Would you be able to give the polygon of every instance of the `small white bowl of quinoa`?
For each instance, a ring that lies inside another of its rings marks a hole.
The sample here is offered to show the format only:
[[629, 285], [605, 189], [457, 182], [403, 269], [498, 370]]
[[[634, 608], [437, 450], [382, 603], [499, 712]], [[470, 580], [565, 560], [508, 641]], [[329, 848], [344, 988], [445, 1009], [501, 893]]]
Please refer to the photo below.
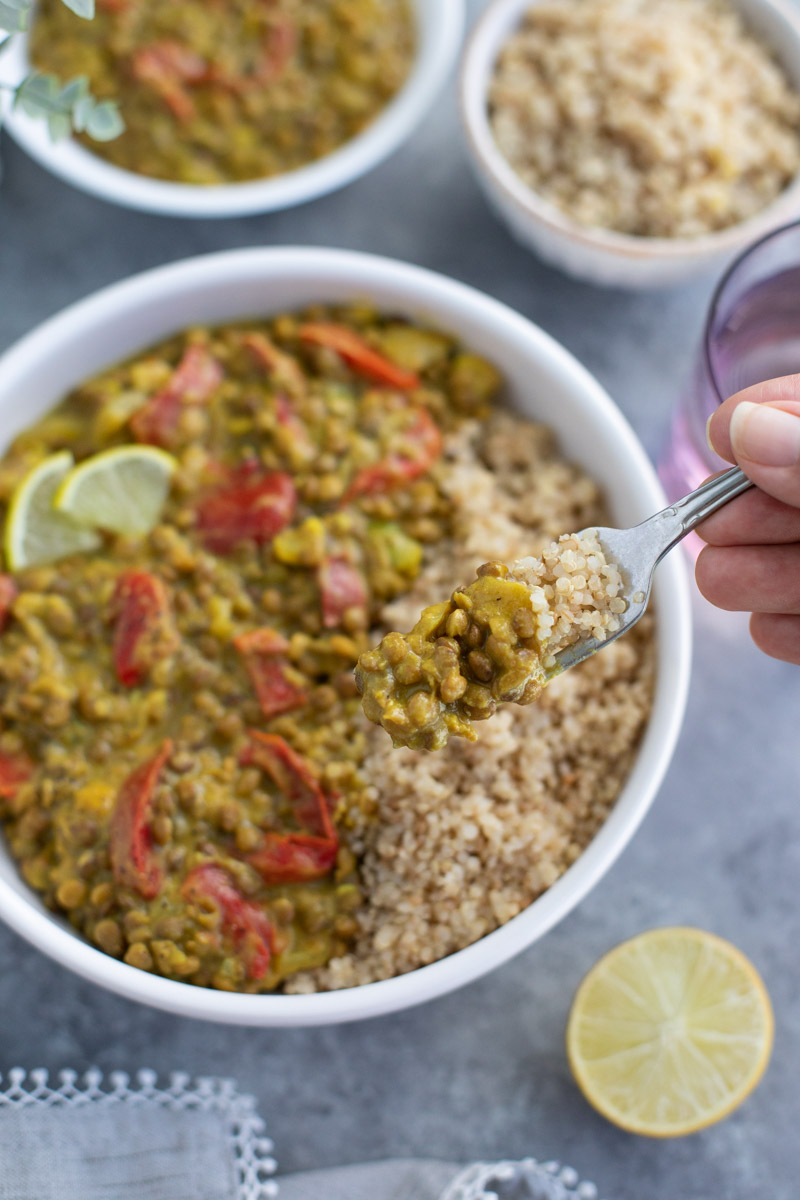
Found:
[[462, 116], [474, 169], [490, 203], [519, 241], [564, 271], [599, 285], [638, 288], [669, 286], [704, 270], [718, 269], [746, 245], [800, 213], [800, 10], [789, 0], [493, 0], [477, 24], [463, 58], [460, 80]]
[[[461, 987], [528, 948], [584, 899], [619, 856], [647, 813], [671, 760], [682, 722], [690, 673], [691, 618], [684, 562], [674, 554], [659, 567], [651, 613], [633, 633], [550, 684], [540, 705], [507, 706], [485, 723], [476, 742], [451, 746], [434, 754], [393, 749], [384, 731], [363, 723], [367, 749], [360, 763], [371, 804], [346, 811], [339, 830], [359, 870], [358, 934], [350, 951], [288, 980], [282, 991], [256, 993], [193, 985], [106, 953], [46, 905], [20, 874], [5, 837], [0, 838], [0, 919], [54, 960], [102, 987], [153, 1007], [187, 1016], [245, 1026], [327, 1025], [401, 1010]], [[104, 289], [44, 323], [4, 355], [0, 375], [0, 425], [4, 447], [80, 383], [180, 331], [296, 312], [321, 304], [372, 310], [391, 319], [395, 346], [406, 321], [428, 330], [428, 349], [455, 355], [414, 396], [439, 412], [438, 378], [461, 379], [466, 355], [473, 379], [481, 361], [498, 388], [491, 408], [445, 428], [434, 480], [447, 504], [453, 532], [429, 545], [414, 584], [383, 607], [379, 625], [407, 628], [425, 604], [438, 599], [485, 560], [543, 554], [557, 536], [596, 524], [633, 525], [664, 505], [664, 496], [652, 466], [621, 413], [589, 373], [548, 335], [502, 304], [462, 284], [414, 266], [349, 251], [279, 248], [237, 250], [172, 264]], [[330, 395], [341, 398], [347, 374]]]

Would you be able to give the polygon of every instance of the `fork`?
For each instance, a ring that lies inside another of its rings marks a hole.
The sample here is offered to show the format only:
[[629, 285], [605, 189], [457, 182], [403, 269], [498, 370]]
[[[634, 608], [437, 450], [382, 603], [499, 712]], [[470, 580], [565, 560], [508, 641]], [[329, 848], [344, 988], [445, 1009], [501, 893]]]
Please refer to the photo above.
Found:
[[593, 527], [581, 532], [596, 535], [607, 557], [617, 565], [623, 578], [624, 589], [621, 595], [628, 606], [621, 619], [620, 628], [601, 641], [592, 636], [566, 648], [555, 656], [557, 665], [547, 673], [552, 677], [583, 661], [630, 630], [643, 616], [649, 600], [655, 569], [667, 553], [715, 511], [754, 485], [738, 467], [734, 467], [708, 481], [679, 501], [654, 515], [644, 522], [630, 529], [621, 529]]

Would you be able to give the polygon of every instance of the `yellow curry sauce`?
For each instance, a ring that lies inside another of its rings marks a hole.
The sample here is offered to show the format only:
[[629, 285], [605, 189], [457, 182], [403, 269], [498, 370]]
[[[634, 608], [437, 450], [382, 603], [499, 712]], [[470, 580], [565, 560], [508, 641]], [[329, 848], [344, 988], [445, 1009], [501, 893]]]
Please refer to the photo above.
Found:
[[493, 368], [443, 335], [353, 307], [278, 317], [271, 322], [189, 331], [84, 384], [15, 441], [0, 463], [0, 503], [47, 454], [67, 447], [80, 460], [106, 447], [137, 441], [166, 447], [179, 462], [159, 525], [145, 538], [106, 535], [101, 550], [0, 577], [0, 796], [8, 842], [27, 882], [95, 945], [130, 964], [200, 985], [254, 992], [274, 989], [287, 976], [343, 953], [357, 929], [358, 865], [347, 846], [348, 814], [369, 809], [360, 768], [367, 742], [352, 670], [386, 602], [404, 593], [450, 530], [450, 505], [438, 482], [444, 435], [483, 413], [500, 380]]
[[75, 16], [58, 0], [42, 0], [31, 34], [31, 57], [36, 68], [65, 80], [86, 75], [96, 98], [118, 100], [127, 129], [119, 138], [103, 144], [84, 139], [87, 148], [116, 165], [147, 176], [193, 184], [216, 184], [269, 177], [297, 168], [326, 155], [362, 131], [386, 105], [406, 80], [414, 54], [414, 26], [407, 0], [169, 0], [98, 0], [95, 20], [89, 23]]

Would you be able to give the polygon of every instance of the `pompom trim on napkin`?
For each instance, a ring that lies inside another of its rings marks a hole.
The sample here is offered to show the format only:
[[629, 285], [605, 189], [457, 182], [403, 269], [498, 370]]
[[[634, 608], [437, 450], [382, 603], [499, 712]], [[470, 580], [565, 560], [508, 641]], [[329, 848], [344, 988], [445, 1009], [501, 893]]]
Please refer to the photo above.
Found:
[[194, 1080], [186, 1073], [171, 1073], [168, 1086], [159, 1088], [157, 1072], [144, 1069], [137, 1072], [133, 1081], [127, 1073], [120, 1071], [110, 1072], [107, 1083], [100, 1069], [91, 1068], [81, 1078], [75, 1070], [63, 1070], [58, 1073], [59, 1085], [50, 1086], [48, 1070], [12, 1068], [0, 1082], [0, 1113], [6, 1108], [23, 1108], [36, 1106], [77, 1108], [89, 1104], [98, 1104], [109, 1107], [121, 1104], [132, 1106], [149, 1104], [171, 1111], [198, 1111], [217, 1114], [226, 1122], [234, 1160], [240, 1200], [275, 1200], [279, 1190], [273, 1178], [277, 1165], [272, 1153], [274, 1148], [272, 1141], [263, 1135], [265, 1123], [257, 1113], [255, 1097], [239, 1093], [234, 1080], [215, 1077], [199, 1077]]
[[474, 1163], [458, 1174], [445, 1190], [439, 1200], [498, 1200], [498, 1186], [502, 1195], [504, 1187], [517, 1181], [531, 1183], [531, 1193], [549, 1200], [599, 1200], [596, 1186], [588, 1181], [581, 1181], [577, 1172], [572, 1168], [553, 1161], [541, 1163], [531, 1157], [517, 1162], [508, 1161], [492, 1164]]

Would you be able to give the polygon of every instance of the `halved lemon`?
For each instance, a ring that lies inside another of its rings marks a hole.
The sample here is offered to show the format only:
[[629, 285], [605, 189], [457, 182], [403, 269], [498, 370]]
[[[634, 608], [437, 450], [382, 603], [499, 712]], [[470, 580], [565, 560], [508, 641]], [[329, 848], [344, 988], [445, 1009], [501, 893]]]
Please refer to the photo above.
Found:
[[608, 1119], [629, 1132], [665, 1138], [699, 1131], [729, 1115], [757, 1085], [769, 1061], [774, 1036], [771, 1003], [761, 978], [747, 958], [730, 943], [696, 928], [655, 928], [617, 946], [598, 962], [580, 985], [570, 1015], [567, 1032], [567, 1051], [571, 1069], [586, 1099]]
[[124, 445], [96, 454], [73, 468], [60, 485], [54, 499], [55, 509], [82, 525], [131, 536], [143, 535], [151, 531], [159, 520], [177, 463], [171, 455], [155, 447]]
[[8, 569], [15, 571], [30, 566], [46, 564], [75, 553], [95, 550], [100, 544], [102, 539], [95, 529], [88, 529], [53, 508], [54, 497], [59, 487], [74, 465], [73, 455], [66, 450], [50, 456], [29, 472], [17, 487], [12, 496], [6, 521], [4, 536], [4, 548]]

